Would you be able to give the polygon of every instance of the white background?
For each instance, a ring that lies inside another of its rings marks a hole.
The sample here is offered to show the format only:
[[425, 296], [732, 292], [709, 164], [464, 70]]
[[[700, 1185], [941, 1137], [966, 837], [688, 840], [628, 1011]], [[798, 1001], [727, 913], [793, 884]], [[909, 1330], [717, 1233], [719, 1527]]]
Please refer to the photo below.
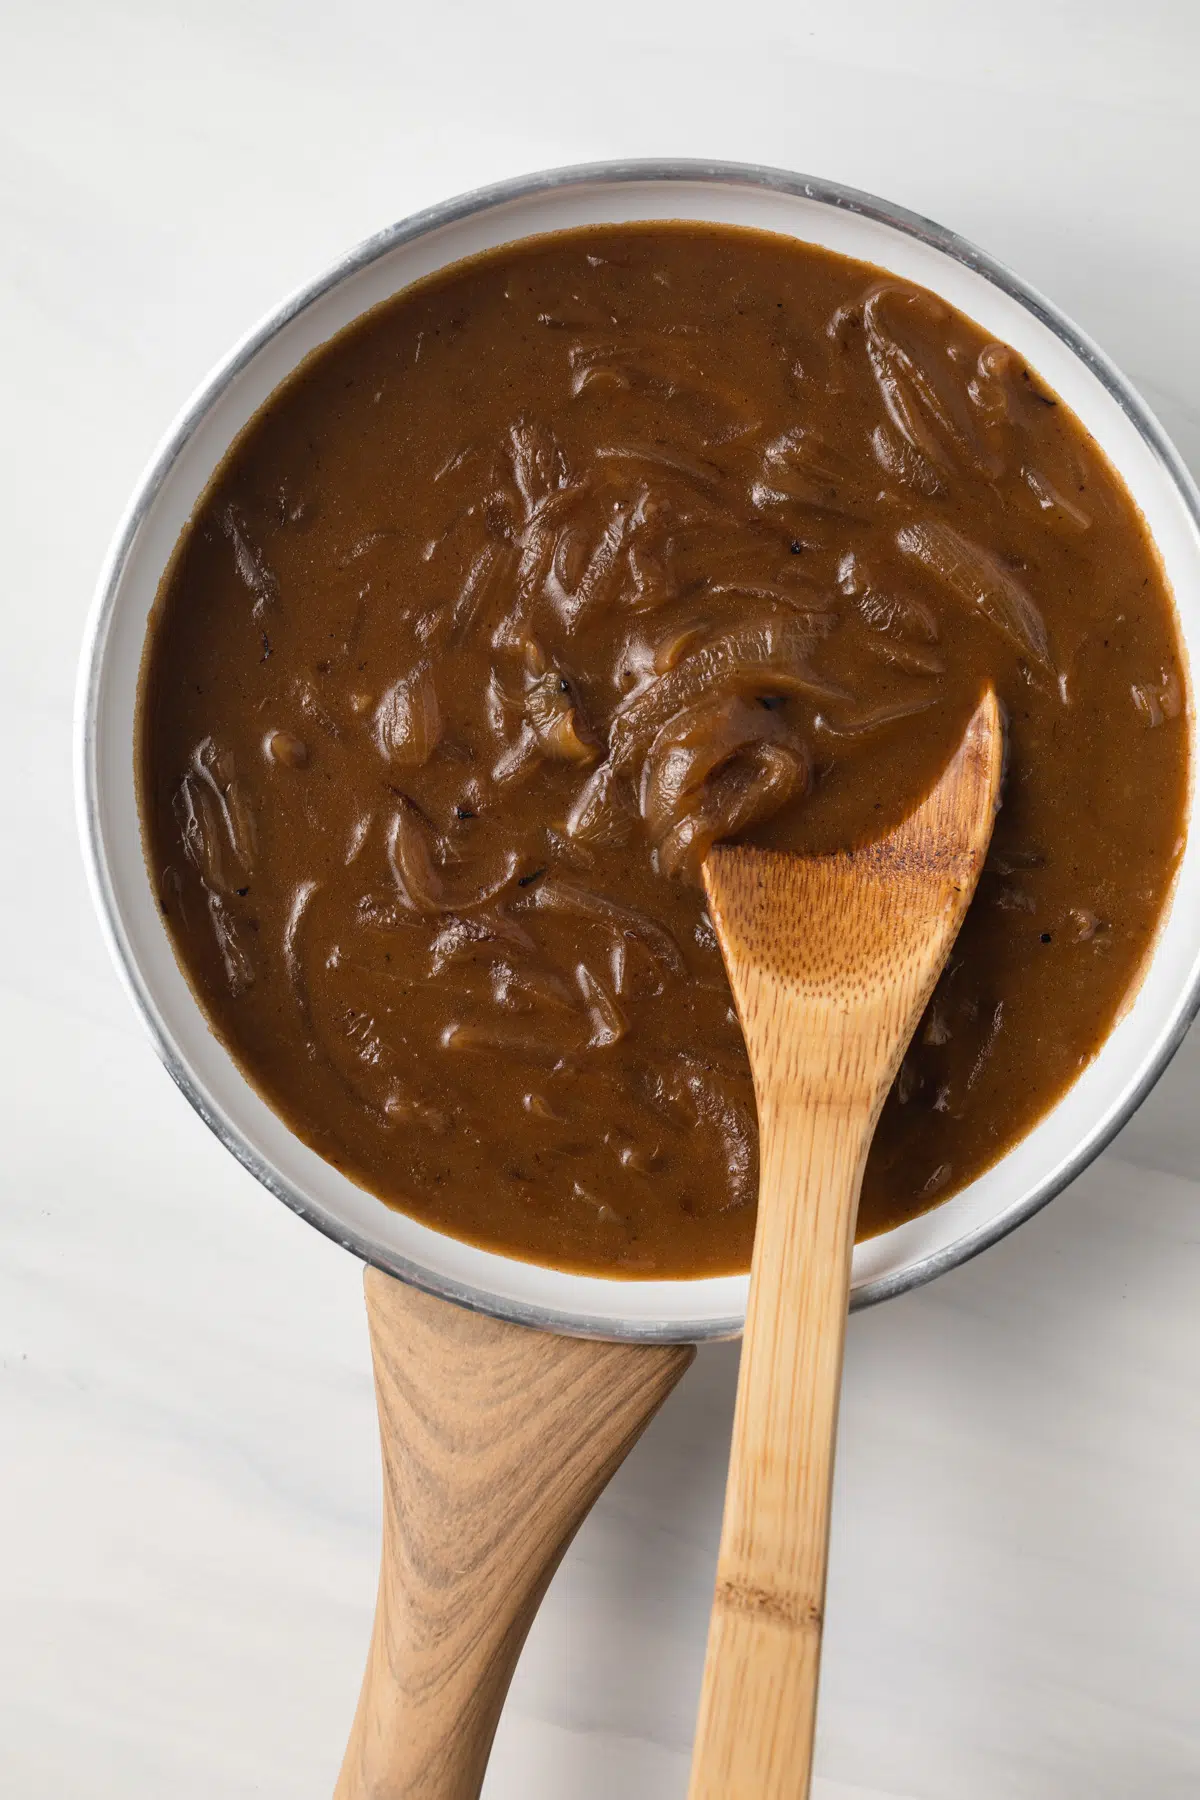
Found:
[[[1195, 219], [1200, 11], [1188, 0], [872, 0], [563, 4], [277, 0], [4, 0], [0, 24], [0, 958], [0, 1794], [33, 1800], [326, 1800], [353, 1709], [373, 1601], [378, 1520], [376, 1443], [358, 1267], [267, 1197], [207, 1135], [159, 1069], [106, 961], [84, 888], [71, 808], [69, 729], [75, 657], [90, 591], [111, 527], [156, 439], [212, 362], [276, 300], [374, 228], [459, 190], [533, 168], [607, 156], [690, 155], [772, 162], [882, 192], [975, 238], [1050, 295], [1122, 364], [1200, 472], [1200, 238]], [[851, 1323], [819, 1745], [818, 1800], [1196, 1800], [1200, 1781], [1200, 1111], [1193, 1096], [1200, 1054], [1191, 1043], [1113, 1150], [1046, 1213], [969, 1268]], [[709, 1348], [585, 1526], [536, 1623], [497, 1741], [485, 1800], [670, 1800], [683, 1794], [720, 1508], [737, 1350]]]

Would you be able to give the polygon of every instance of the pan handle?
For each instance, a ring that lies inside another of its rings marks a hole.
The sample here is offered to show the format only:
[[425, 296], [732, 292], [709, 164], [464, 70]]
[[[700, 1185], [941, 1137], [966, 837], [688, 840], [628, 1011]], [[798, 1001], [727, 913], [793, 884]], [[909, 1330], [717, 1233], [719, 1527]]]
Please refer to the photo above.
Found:
[[477, 1800], [504, 1699], [525, 1637], [556, 1566], [595, 1500], [692, 1360], [693, 1348], [621, 1345], [557, 1337], [473, 1314], [368, 1269], [365, 1282], [381, 1434], [384, 1491], [382, 1562], [374, 1626], [364, 1680], [334, 1800]]

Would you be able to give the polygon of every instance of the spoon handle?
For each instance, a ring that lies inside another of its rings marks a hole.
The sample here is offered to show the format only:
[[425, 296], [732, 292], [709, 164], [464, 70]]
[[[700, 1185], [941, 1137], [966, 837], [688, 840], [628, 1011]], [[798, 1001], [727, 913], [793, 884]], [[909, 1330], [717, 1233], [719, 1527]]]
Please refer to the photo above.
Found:
[[731, 1460], [689, 1800], [790, 1800], [809, 1794], [825, 1590], [831, 1483], [855, 1222], [874, 1110], [869, 1102], [836, 1106], [781, 1103], [764, 1094], [760, 1102], [760, 1214], [734, 1423]]
[[524, 1639], [556, 1566], [595, 1500], [692, 1360], [693, 1347], [620, 1345], [553, 1336], [470, 1313], [369, 1270], [365, 1281], [384, 1463], [383, 1550], [374, 1628], [363, 1685], [334, 1800], [477, 1800], [499, 1716]]

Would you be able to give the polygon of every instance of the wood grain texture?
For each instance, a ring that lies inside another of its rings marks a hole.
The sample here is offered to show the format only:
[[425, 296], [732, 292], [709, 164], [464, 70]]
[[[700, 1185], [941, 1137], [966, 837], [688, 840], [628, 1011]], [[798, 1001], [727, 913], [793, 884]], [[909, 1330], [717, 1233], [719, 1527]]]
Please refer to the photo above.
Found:
[[952, 763], [923, 805], [890, 836], [853, 853], [809, 860], [740, 847], [712, 851], [703, 873], [752, 1063], [761, 1132], [759, 1213], [719, 1560], [689, 1794], [691, 1800], [804, 1800], [810, 1784], [825, 1588], [831, 1481], [852, 1253], [863, 1169], [879, 1111], [975, 890], [999, 799], [1004, 738], [998, 705], [990, 691], [973, 717]]
[[383, 1454], [383, 1546], [376, 1614], [364, 1682], [334, 1800], [477, 1800], [505, 1695], [526, 1634], [555, 1568], [585, 1515], [695, 1355], [693, 1347], [617, 1345], [552, 1336], [466, 1312], [368, 1269], [365, 1280]]

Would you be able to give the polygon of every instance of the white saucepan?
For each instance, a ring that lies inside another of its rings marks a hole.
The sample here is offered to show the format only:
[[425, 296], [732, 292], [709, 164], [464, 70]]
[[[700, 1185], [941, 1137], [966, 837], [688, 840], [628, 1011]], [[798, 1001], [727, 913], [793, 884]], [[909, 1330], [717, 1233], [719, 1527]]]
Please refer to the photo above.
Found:
[[[209, 478], [243, 425], [303, 357], [367, 309], [441, 266], [525, 236], [598, 222], [687, 218], [769, 229], [868, 261], [933, 290], [1017, 350], [1076, 413], [1122, 475], [1148, 523], [1172, 588], [1194, 693], [1193, 658], [1200, 653], [1200, 497], [1163, 430], [1128, 383], [1082, 333], [1013, 274], [947, 230], [866, 194], [785, 172], [738, 165], [668, 162], [582, 166], [518, 179], [442, 204], [379, 233], [281, 306], [232, 351], [175, 422], [130, 501], [100, 579], [83, 655], [77, 710], [77, 780], [81, 829], [93, 891], [117, 965], [171, 1075], [222, 1142], [280, 1199], [361, 1258], [429, 1291], [506, 1318], [566, 1333], [652, 1341], [695, 1340], [736, 1334], [744, 1323], [747, 1277], [633, 1282], [562, 1273], [466, 1245], [384, 1206], [300, 1142], [257, 1094], [211, 1031], [174, 957], [144, 864], [134, 778], [134, 727], [138, 674], [149, 611], [171, 550]], [[1100, 1051], [1052, 1111], [984, 1176], [921, 1217], [857, 1246], [852, 1302], [862, 1306], [913, 1287], [975, 1254], [1025, 1220], [1074, 1177], [1126, 1121], [1170, 1060], [1200, 1002], [1200, 843], [1192, 792], [1190, 830], [1170, 907], [1135, 995]]]

